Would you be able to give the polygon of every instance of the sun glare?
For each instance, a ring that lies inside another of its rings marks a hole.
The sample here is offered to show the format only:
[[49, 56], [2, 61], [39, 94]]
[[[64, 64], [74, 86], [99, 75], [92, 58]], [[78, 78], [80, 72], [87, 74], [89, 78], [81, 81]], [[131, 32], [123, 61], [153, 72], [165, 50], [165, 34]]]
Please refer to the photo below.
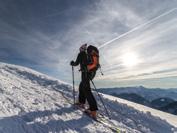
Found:
[[138, 56], [134, 53], [127, 53], [123, 55], [121, 59], [122, 59], [122, 62], [125, 67], [132, 67], [136, 66], [139, 62]]

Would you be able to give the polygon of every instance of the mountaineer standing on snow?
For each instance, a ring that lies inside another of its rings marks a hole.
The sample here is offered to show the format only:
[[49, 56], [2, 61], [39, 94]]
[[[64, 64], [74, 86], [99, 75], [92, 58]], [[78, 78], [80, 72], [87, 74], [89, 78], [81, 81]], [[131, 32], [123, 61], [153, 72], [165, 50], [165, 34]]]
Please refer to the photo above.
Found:
[[96, 111], [98, 110], [96, 101], [91, 91], [90, 83], [90, 79], [91, 80], [95, 77], [96, 71], [98, 68], [99, 60], [99, 56], [97, 48], [91, 45], [87, 48], [87, 44], [85, 44], [81, 46], [79, 50], [80, 50], [80, 53], [79, 53], [75, 62], [73, 61], [71, 61], [70, 65], [72, 66], [76, 66], [80, 64], [81, 77], [81, 81], [79, 87], [79, 94], [78, 103], [75, 104], [80, 106], [84, 108], [84, 105], [87, 99], [88, 105], [89, 103], [89, 108], [87, 111], [91, 117], [96, 118]]

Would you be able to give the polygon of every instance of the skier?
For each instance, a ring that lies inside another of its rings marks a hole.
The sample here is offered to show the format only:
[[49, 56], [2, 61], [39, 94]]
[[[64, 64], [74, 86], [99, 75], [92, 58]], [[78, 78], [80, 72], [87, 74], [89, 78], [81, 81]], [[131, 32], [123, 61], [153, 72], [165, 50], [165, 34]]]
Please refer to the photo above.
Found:
[[96, 118], [98, 108], [97, 107], [97, 103], [91, 91], [90, 82], [94, 77], [96, 73], [95, 67], [98, 63], [98, 59], [97, 61], [96, 58], [93, 57], [92, 61], [90, 61], [89, 57], [92, 57], [89, 54], [89, 49], [87, 49], [87, 44], [85, 44], [81, 46], [79, 50], [81, 50], [80, 51], [77, 57], [76, 61], [71, 61], [70, 64], [72, 66], [76, 66], [80, 64], [81, 77], [81, 81], [79, 87], [79, 96], [77, 105], [84, 108], [85, 103], [87, 99], [87, 101], [89, 105], [89, 109], [86, 110], [89, 115], [94, 118]]

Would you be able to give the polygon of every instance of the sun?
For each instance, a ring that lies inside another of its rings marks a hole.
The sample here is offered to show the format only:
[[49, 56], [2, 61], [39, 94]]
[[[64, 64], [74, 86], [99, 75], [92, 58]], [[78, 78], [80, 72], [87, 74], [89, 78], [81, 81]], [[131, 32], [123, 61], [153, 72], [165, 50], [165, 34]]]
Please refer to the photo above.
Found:
[[130, 52], [132, 53], [128, 52], [130, 53], [125, 53], [121, 58], [122, 64], [126, 67], [132, 67], [136, 66], [139, 62], [139, 59], [136, 53]]

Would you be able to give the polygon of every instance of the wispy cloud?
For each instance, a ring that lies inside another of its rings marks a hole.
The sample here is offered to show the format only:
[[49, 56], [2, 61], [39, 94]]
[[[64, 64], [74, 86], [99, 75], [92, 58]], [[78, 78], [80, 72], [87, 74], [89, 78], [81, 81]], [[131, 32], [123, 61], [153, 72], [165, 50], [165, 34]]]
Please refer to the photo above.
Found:
[[[9, 1], [0, 1], [0, 56], [1, 54], [0, 60], [12, 63], [22, 64], [27, 66], [36, 68], [50, 74], [67, 81], [70, 81], [71, 69], [69, 65], [70, 60], [75, 59], [78, 52], [78, 49], [82, 43], [87, 43], [99, 46], [110, 40], [135, 28], [136, 27], [149, 21], [153, 18], [173, 8], [177, 5], [177, 2], [165, 0], [163, 2], [158, 0], [140, 1], [129, 1], [131, 0], [117, 1], [113, 0], [85, 1], [80, 0], [72, 2], [64, 0], [58, 1], [37, 1], [33, 0], [29, 1]], [[176, 62], [176, 37], [177, 32], [176, 19], [176, 13], [172, 13], [156, 21], [155, 20], [151, 26], [147, 25], [142, 28], [127, 35], [105, 47], [100, 49], [101, 57], [100, 57], [102, 66], [105, 73], [104, 77], [97, 77], [100, 83], [103, 79], [109, 81], [110, 86], [114, 80], [140, 80], [148, 77], [149, 78], [170, 76], [175, 76]], [[134, 68], [129, 69], [125, 67], [122, 62], [122, 54], [134, 51], [141, 62]]]
[[[152, 24], [140, 29], [137, 31], [132, 33], [132, 34], [125, 36], [125, 37], [110, 44], [112, 46], [107, 46], [103, 52], [103, 53], [107, 55], [109, 64], [104, 65], [105, 71], [106, 69], [105, 74], [107, 76], [99, 77], [97, 78], [100, 79], [107, 79], [115, 81], [121, 81], [125, 80], [127, 81], [136, 80], [149, 79], [170, 77], [177, 76], [176, 70], [177, 68], [177, 56], [175, 50], [176, 52], [176, 41], [177, 27], [175, 24], [177, 23], [176, 14], [177, 16], [177, 11], [175, 11], [168, 15], [169, 16], [164, 17]], [[125, 53], [129, 53], [130, 51], [138, 54], [141, 62], [136, 66], [133, 68], [127, 68], [122, 64], [120, 56]], [[108, 49], [109, 47], [109, 50], [105, 50]]]

